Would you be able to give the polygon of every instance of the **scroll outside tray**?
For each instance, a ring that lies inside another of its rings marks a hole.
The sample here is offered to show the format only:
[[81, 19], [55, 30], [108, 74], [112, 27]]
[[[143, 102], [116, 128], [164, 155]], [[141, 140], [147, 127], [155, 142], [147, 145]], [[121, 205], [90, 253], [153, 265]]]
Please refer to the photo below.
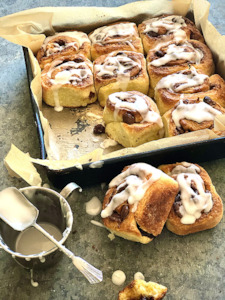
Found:
[[[138, 153], [110, 159], [104, 160], [103, 165], [100, 164], [101, 168], [92, 168], [93, 164], [89, 163], [83, 164], [83, 172], [75, 167], [72, 167], [60, 170], [48, 170], [48, 174], [50, 179], [54, 185], [61, 187], [73, 179], [74, 179], [80, 184], [86, 184], [97, 183], [108, 180], [117, 173], [120, 172], [123, 166], [130, 163], [140, 161], [148, 162], [156, 166], [163, 163], [185, 160], [195, 162], [199, 162], [224, 157], [224, 144], [225, 138], [218, 138], [208, 141], [196, 142], [193, 144], [187, 144], [156, 150]], [[32, 93], [31, 88], [30, 90], [31, 100], [38, 131], [41, 150], [41, 158], [46, 159], [46, 154], [43, 136], [43, 130], [41, 124], [40, 117], [36, 102]], [[24, 48], [24, 54], [26, 62], [27, 71], [29, 86], [30, 86], [33, 77], [27, 48]], [[77, 177], [78, 174], [79, 180]]]

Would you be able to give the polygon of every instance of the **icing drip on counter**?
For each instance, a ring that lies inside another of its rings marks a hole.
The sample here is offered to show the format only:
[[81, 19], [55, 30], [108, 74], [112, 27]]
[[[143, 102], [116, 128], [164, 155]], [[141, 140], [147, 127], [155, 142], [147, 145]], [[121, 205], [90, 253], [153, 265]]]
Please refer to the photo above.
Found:
[[109, 96], [109, 101], [113, 104], [115, 108], [114, 114], [114, 118], [116, 121], [118, 113], [120, 109], [125, 109], [137, 112], [141, 115], [142, 119], [141, 123], [148, 122], [157, 123], [160, 127], [164, 127], [160, 116], [157, 112], [151, 110], [145, 98], [139, 95], [134, 94], [127, 92], [116, 92], [118, 93], [114, 93]]
[[[203, 58], [203, 54], [202, 51], [197, 48], [194, 48], [191, 43], [187, 42], [186, 42], [181, 45], [171, 44], [170, 44], [167, 48], [164, 56], [154, 60], [150, 62], [150, 64], [157, 67], [165, 65], [171, 61], [178, 60], [186, 60], [186, 61], [191, 63], [198, 64], [200, 63], [202, 58]], [[189, 52], [185, 51], [187, 48], [192, 51]]]
[[116, 270], [112, 275], [112, 282], [116, 285], [120, 286], [121, 285], [125, 282], [126, 278], [126, 276], [124, 272], [120, 270]]
[[128, 167], [128, 169], [117, 176], [109, 183], [109, 188], [117, 186], [117, 193], [112, 198], [110, 202], [106, 207], [101, 213], [101, 217], [104, 218], [111, 216], [114, 210], [121, 204], [126, 201], [131, 205], [133, 204], [132, 212], [135, 212], [137, 208], [139, 202], [143, 197], [147, 189], [151, 185], [161, 177], [162, 172], [159, 170], [145, 163], [136, 163]]
[[97, 29], [92, 33], [89, 37], [92, 43], [96, 44], [101, 44], [103, 45], [109, 43], [114, 43], [128, 40], [129, 39], [133, 40], [130, 38], [135, 35], [136, 36], [135, 26], [137, 26], [133, 23], [118, 23], [120, 24], [116, 24], [108, 26], [104, 26]]
[[116, 56], [113, 56], [114, 51], [113, 53], [107, 56], [103, 64], [96, 64], [95, 67], [96, 72], [99, 77], [103, 76], [107, 76], [111, 77], [117, 75], [125, 76], [130, 78], [130, 70], [135, 67], [137, 67], [141, 70], [141, 62], [137, 62], [128, 57], [128, 55], [124, 52]]
[[136, 272], [134, 275], [134, 280], [145, 280], [145, 276], [140, 272]]
[[181, 100], [173, 111], [172, 114], [172, 119], [177, 128], [181, 127], [180, 122], [183, 119], [185, 119], [201, 123], [205, 121], [213, 121], [217, 115], [223, 114], [219, 111], [220, 110], [215, 109], [206, 103], [204, 102], [194, 103], [190, 103], [186, 104]]
[[[163, 27], [167, 30], [166, 35], [173, 34], [174, 36], [174, 41], [177, 43], [186, 39], [187, 37], [185, 32], [182, 28], [187, 26], [182, 16], [178, 16], [172, 15], [173, 16], [169, 16], [162, 18], [154, 18], [144, 21], [145, 27], [143, 33], [147, 33], [151, 31], [157, 33], [159, 33], [159, 27]], [[166, 39], [164, 35], [162, 35], [162, 39]]]
[[94, 216], [98, 215], [101, 211], [102, 204], [101, 203], [99, 199], [95, 196], [96, 197], [91, 198], [91, 200], [87, 202], [86, 202], [85, 206], [86, 204], [86, 213], [92, 216]]
[[33, 278], [33, 269], [30, 269], [31, 281], [31, 285], [34, 287], [38, 287], [39, 285], [39, 283], [34, 281]]
[[156, 86], [156, 89], [164, 89], [162, 88], [168, 89], [172, 92], [179, 92], [187, 88], [192, 87], [198, 86], [204, 83], [205, 80], [209, 78], [209, 76], [202, 74], [197, 73], [196, 69], [193, 67], [189, 70], [184, 70], [178, 73], [175, 73], [162, 78], [158, 83]]
[[[75, 50], [76, 52], [82, 45], [82, 44], [86, 42], [90, 44], [90, 41], [85, 33], [77, 31], [74, 31], [70, 32], [66, 32], [58, 33], [52, 36], [47, 37], [44, 42], [42, 48], [43, 48], [45, 52], [45, 56], [47, 57], [53, 54], [61, 51], [67, 48], [72, 46]], [[64, 39], [62, 38], [67, 37], [74, 39], [74, 41], [69, 41], [63, 40], [63, 42], [61, 46], [60, 43], [60, 38]], [[52, 40], [53, 40], [56, 39], [52, 44], [48, 45]]]
[[213, 203], [212, 196], [210, 192], [206, 192], [204, 188], [204, 183], [201, 177], [198, 173], [200, 170], [197, 166], [191, 165], [188, 167], [182, 166], [178, 166], [173, 169], [171, 173], [172, 175], [176, 175], [176, 179], [179, 185], [180, 193], [181, 205], [178, 211], [182, 214], [181, 223], [184, 224], [193, 224], [197, 219], [201, 217], [202, 212], [208, 213], [213, 207]]

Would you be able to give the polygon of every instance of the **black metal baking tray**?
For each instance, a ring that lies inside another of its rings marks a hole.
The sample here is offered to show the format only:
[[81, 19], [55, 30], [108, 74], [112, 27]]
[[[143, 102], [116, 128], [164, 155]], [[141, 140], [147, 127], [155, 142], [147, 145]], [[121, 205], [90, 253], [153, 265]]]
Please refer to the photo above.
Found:
[[[117, 174], [121, 171], [123, 167], [129, 164], [137, 162], [146, 162], [156, 167], [163, 164], [185, 161], [196, 163], [217, 159], [225, 157], [225, 137], [221, 137], [216, 139], [169, 147], [165, 148], [141, 153], [123, 156], [112, 158], [104, 161], [104, 163], [101, 168], [90, 168], [91, 163], [83, 164], [83, 171], [75, 167], [72, 167], [60, 170], [50, 170], [46, 166], [48, 178], [55, 187], [62, 188], [69, 182], [74, 181], [81, 186], [85, 186], [109, 181]], [[31, 101], [34, 113], [35, 122], [37, 127], [40, 146], [40, 153], [41, 159], [46, 159], [46, 154], [43, 135], [44, 135], [40, 119], [39, 111], [30, 87], [33, 76], [27, 48], [23, 48], [26, 66]]]

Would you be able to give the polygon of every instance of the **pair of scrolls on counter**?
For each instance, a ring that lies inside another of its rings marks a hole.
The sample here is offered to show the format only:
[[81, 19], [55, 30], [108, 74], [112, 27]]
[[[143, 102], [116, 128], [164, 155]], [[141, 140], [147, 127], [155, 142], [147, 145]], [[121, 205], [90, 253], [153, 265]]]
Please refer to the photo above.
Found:
[[222, 201], [215, 189], [208, 174], [203, 168], [196, 164], [183, 162], [181, 163], [162, 165], [157, 169], [146, 163], [138, 163], [125, 167], [122, 172], [111, 181], [103, 202], [103, 208], [101, 215], [104, 224], [112, 233], [129, 240], [146, 244], [161, 233], [165, 224], [168, 229], [174, 233], [180, 235], [184, 235], [212, 228], [216, 226], [220, 221], [223, 215], [223, 206]]
[[[172, 15], [165, 15], [146, 20], [137, 27], [135, 23], [129, 22], [121, 22], [98, 28], [92, 32], [88, 36], [84, 33], [76, 31], [61, 32], [51, 37], [47, 37], [42, 47], [37, 54], [37, 58], [42, 69], [42, 78], [43, 98], [45, 102], [60, 111], [63, 106], [70, 107], [85, 106], [98, 100], [100, 105], [104, 108], [103, 118], [106, 125], [106, 133], [125, 147], [133, 147], [152, 140], [206, 128], [213, 129], [214, 120], [217, 115], [224, 114], [225, 98], [225, 82], [218, 74], [212, 75], [215, 69], [210, 49], [204, 43], [204, 39], [199, 31], [191, 21], [185, 17]], [[155, 104], [150, 97], [154, 97]]]

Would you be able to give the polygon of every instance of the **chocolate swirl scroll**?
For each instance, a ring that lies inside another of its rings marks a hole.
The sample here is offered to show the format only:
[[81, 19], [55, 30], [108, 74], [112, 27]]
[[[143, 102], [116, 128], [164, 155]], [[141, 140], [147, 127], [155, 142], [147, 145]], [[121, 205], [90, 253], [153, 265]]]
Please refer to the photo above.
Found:
[[179, 185], [179, 190], [167, 221], [166, 225], [169, 230], [179, 235], [184, 235], [208, 229], [215, 227], [220, 221], [223, 215], [223, 206], [222, 201], [215, 189], [208, 174], [203, 168], [196, 164], [192, 164], [185, 162], [160, 166], [160, 169], [164, 172], [169, 175], [177, 181]]
[[37, 59], [42, 70], [45, 65], [51, 63], [54, 59], [59, 59], [63, 56], [70, 56], [79, 53], [85, 56], [90, 59], [90, 53], [91, 43], [86, 34], [82, 32], [78, 31], [70, 31], [58, 33], [52, 36], [47, 37], [44, 42], [37, 54]]
[[101, 213], [104, 225], [112, 232], [120, 237], [145, 244], [151, 241], [153, 237], [160, 234], [166, 221], [168, 215], [178, 191], [178, 185], [176, 181], [157, 169], [145, 163], [138, 163], [125, 167], [122, 172], [111, 181], [109, 185], [109, 189], [106, 194], [103, 203], [103, 209]]
[[162, 118], [164, 124], [165, 132], [165, 136], [169, 137], [181, 134], [199, 130], [204, 129], [214, 129], [214, 120], [217, 115], [225, 114], [225, 110], [217, 103], [212, 100], [208, 97], [204, 97], [203, 101], [198, 100], [181, 100], [177, 103], [175, 107], [165, 113]]
[[161, 44], [167, 44], [172, 42], [177, 43], [183, 42], [191, 39], [198, 40], [204, 42], [203, 36], [201, 34], [194, 24], [188, 18], [180, 16], [174, 15], [163, 15], [158, 17], [145, 20], [145, 21], [138, 26], [139, 33], [142, 39], [143, 44], [146, 55], [149, 50], [153, 49]]
[[223, 107], [225, 107], [225, 82], [217, 73], [209, 77], [208, 75], [198, 73], [196, 69], [193, 67], [188, 70], [181, 71], [167, 76], [161, 79], [156, 86], [155, 91], [155, 99], [158, 107], [161, 114], [162, 115], [175, 106], [178, 101], [182, 98], [190, 100], [198, 99], [202, 100], [206, 97], [210, 97], [214, 101], [221, 105]]
[[166, 46], [163, 46], [157, 50], [155, 49], [149, 51], [147, 59], [147, 66], [149, 75], [151, 79], [150, 86], [150, 96], [154, 94], [154, 89], [161, 78], [176, 72], [183, 70], [188, 69], [193, 66], [201, 73], [209, 76], [213, 74], [215, 69], [211, 52], [209, 48], [204, 44], [198, 41], [191, 40], [191, 41], [180, 44], [170, 44]]
[[107, 54], [111, 52], [120, 50], [123, 51], [133, 51], [143, 53], [143, 49], [140, 37], [139, 38], [137, 27], [135, 23], [129, 22], [120, 22], [98, 28], [88, 35], [92, 43], [91, 50], [91, 54], [93, 61], [100, 56]]
[[149, 86], [149, 79], [147, 73], [145, 60], [143, 54], [130, 51], [116, 51], [107, 55], [103, 55], [98, 58], [94, 62], [94, 72], [95, 86], [98, 94], [98, 98], [100, 105], [104, 107], [107, 99], [110, 94], [115, 92], [124, 91], [130, 91], [135, 90], [147, 94]]
[[41, 74], [42, 89], [43, 93], [43, 98], [46, 103], [51, 106], [54, 106], [57, 111], [62, 110], [62, 107], [76, 107], [85, 106], [96, 101], [96, 94], [94, 86], [92, 69], [93, 69], [92, 63], [88, 59], [82, 55], [78, 54], [70, 57], [62, 57], [61, 59], [55, 60], [50, 64], [46, 65], [44, 69]]
[[109, 95], [103, 113], [103, 119], [106, 125], [105, 129], [110, 138], [112, 138], [125, 147], [134, 147], [150, 141], [158, 139], [164, 136], [163, 124], [157, 107], [153, 100], [140, 92], [132, 91], [128, 92], [119, 92]]

